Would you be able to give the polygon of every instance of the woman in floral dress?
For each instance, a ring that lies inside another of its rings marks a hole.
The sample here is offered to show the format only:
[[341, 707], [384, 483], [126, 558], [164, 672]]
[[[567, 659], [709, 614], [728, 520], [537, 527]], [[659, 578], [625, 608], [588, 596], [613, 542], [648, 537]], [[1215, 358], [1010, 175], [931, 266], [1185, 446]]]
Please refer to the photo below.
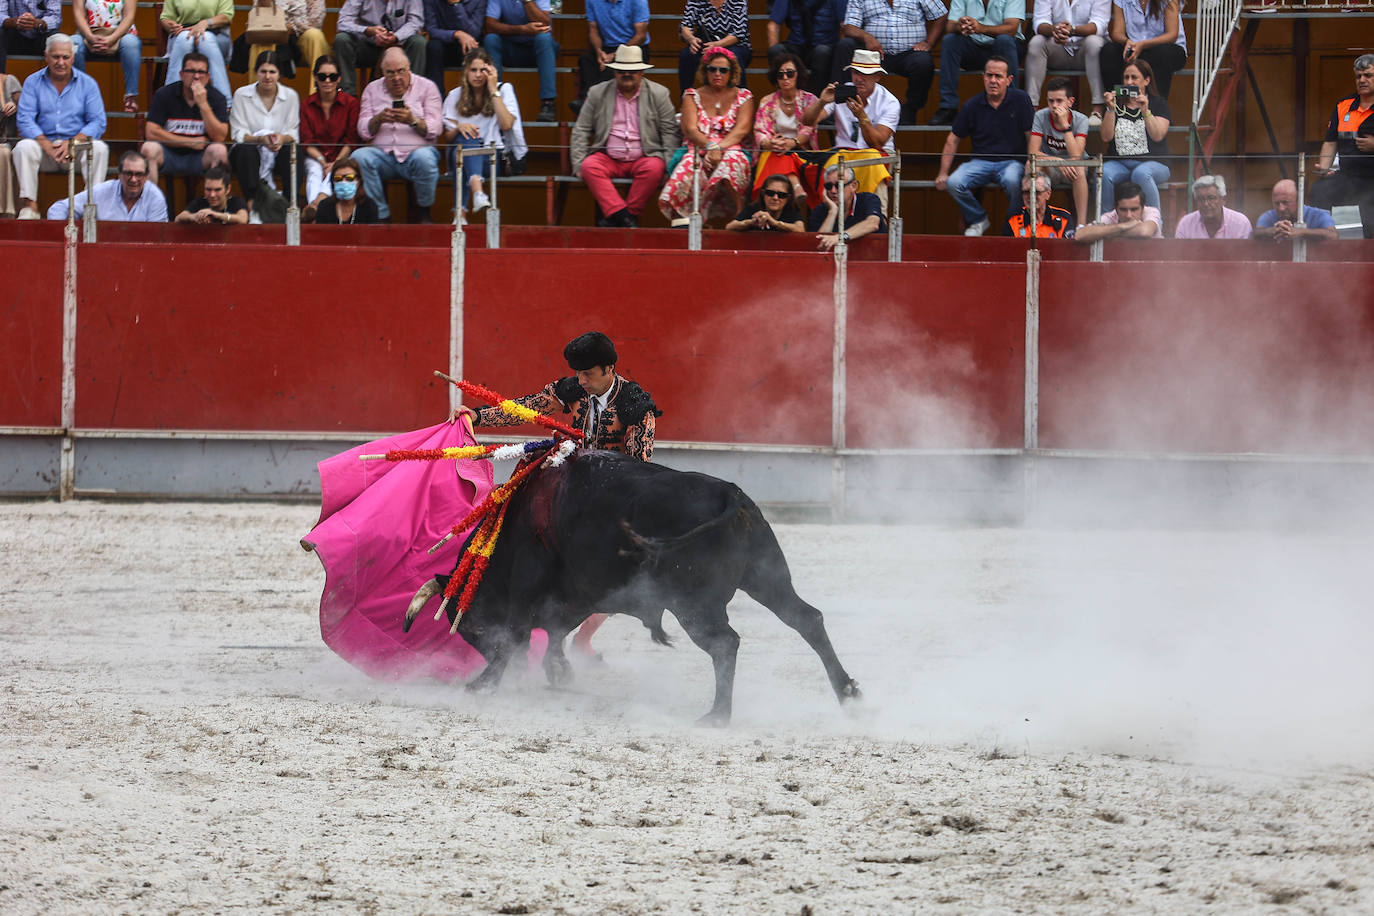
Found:
[[692, 208], [693, 177], [698, 149], [702, 151], [702, 169], [700, 206], [704, 222], [716, 217], [731, 218], [747, 199], [752, 177], [750, 160], [745, 145], [752, 139], [755, 105], [751, 92], [740, 87], [741, 68], [734, 54], [727, 49], [717, 47], [706, 50], [697, 73], [697, 87], [685, 91], [681, 114], [681, 127], [687, 146], [686, 152], [666, 183], [659, 201], [659, 208], [674, 226], [685, 226]]

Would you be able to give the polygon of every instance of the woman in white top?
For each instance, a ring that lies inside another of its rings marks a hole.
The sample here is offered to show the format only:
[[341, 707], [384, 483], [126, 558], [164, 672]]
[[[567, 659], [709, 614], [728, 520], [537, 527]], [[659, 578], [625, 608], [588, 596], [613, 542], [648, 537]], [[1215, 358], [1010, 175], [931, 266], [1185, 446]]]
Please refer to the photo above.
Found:
[[[519, 120], [519, 109], [514, 92], [509, 83], [498, 83], [496, 68], [487, 52], [481, 47], [473, 49], [465, 58], [462, 84], [447, 95], [443, 108], [444, 131], [441, 142], [454, 144], [449, 153], [450, 168], [455, 169], [456, 148], [503, 147], [503, 132], [512, 130]], [[484, 190], [484, 176], [490, 166], [489, 155], [463, 158], [461, 170], [463, 179], [462, 206], [465, 212], [478, 212], [489, 205], [489, 199]]]
[[255, 69], [258, 81], [236, 90], [230, 118], [233, 147], [230, 153], [230, 163], [249, 207], [253, 209], [264, 181], [270, 186], [274, 171], [284, 189], [290, 178], [290, 145], [299, 142], [299, 97], [295, 90], [279, 83], [278, 55], [274, 50], [258, 54]]

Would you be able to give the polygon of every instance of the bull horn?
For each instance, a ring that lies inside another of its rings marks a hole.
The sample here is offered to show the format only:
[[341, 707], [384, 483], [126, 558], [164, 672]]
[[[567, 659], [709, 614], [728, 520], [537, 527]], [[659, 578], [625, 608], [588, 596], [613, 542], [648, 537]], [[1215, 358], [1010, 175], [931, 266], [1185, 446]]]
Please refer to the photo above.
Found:
[[409, 605], [406, 613], [404, 629], [407, 633], [415, 618], [427, 601], [442, 590], [436, 577], [424, 583], [416, 593]]

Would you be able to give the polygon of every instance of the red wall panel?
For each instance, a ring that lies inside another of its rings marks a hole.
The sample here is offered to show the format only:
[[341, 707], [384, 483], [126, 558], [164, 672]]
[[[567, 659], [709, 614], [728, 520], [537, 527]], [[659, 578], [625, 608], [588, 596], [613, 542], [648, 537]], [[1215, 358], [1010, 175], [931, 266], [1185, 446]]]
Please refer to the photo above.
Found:
[[61, 243], [0, 243], [0, 276], [4, 292], [0, 310], [0, 426], [61, 426], [61, 412], [64, 248]]
[[431, 370], [448, 366], [448, 251], [353, 250], [313, 248], [126, 245], [106, 243], [80, 248], [76, 422], [83, 427], [359, 431], [411, 429], [437, 422], [444, 416], [448, 397]]
[[1374, 303], [1368, 269], [1280, 264], [1076, 264], [1045, 264], [1041, 275], [1040, 444], [1052, 448], [1333, 453], [1374, 453]]
[[570, 372], [561, 355], [564, 343], [585, 330], [602, 330], [614, 339], [620, 354], [620, 371], [648, 388], [665, 414], [659, 421], [658, 434], [665, 439], [786, 444], [829, 444], [830, 432], [833, 267], [830, 259], [762, 253], [674, 253], [646, 251], [513, 251], [469, 251], [465, 328], [465, 376], [509, 396], [528, 393]]
[[958, 264], [924, 265], [873, 263], [850, 265], [847, 352], [847, 444], [852, 447], [1020, 447], [1023, 440], [1024, 310], [1025, 264]]

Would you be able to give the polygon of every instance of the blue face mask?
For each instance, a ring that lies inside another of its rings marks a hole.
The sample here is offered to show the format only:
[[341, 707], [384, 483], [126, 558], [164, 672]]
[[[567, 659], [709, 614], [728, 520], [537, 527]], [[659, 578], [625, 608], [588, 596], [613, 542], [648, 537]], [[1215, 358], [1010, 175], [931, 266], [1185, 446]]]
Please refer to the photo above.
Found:
[[355, 197], [358, 187], [357, 182], [351, 181], [335, 181], [333, 185], [334, 194], [337, 199], [345, 201], [351, 200]]

